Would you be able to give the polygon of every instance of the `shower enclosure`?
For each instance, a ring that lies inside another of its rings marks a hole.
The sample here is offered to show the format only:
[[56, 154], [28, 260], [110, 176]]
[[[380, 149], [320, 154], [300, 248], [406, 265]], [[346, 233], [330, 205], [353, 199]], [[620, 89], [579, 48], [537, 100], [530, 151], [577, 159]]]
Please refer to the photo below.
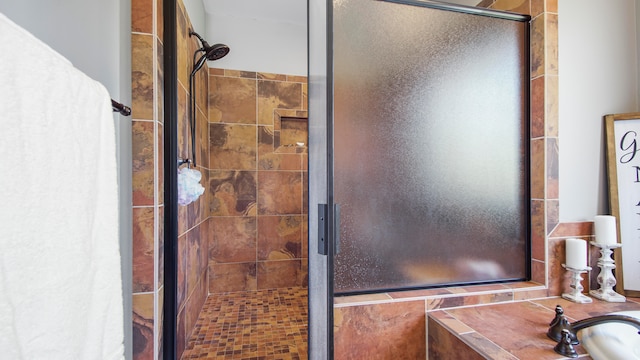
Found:
[[[315, 1], [309, 1], [310, 249], [318, 249], [317, 255], [310, 251], [310, 349], [321, 349], [323, 337], [331, 341], [332, 295], [352, 294], [445, 286], [523, 280], [530, 278], [529, 223], [529, 16], [427, 1], [396, 0], [392, 1], [351, 0]], [[317, 324], [328, 323], [328, 329]]]

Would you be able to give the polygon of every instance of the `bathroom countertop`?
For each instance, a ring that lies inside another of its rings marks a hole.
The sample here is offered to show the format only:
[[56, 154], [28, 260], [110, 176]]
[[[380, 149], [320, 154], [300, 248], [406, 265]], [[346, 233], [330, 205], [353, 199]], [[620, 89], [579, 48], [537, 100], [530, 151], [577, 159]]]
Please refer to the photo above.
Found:
[[[480, 354], [493, 359], [552, 360], [565, 358], [555, 353], [553, 349], [557, 343], [546, 336], [550, 320], [554, 318], [556, 305], [561, 305], [570, 321], [575, 321], [590, 317], [618, 311], [640, 310], [640, 298], [628, 298], [626, 303], [612, 303], [594, 299], [592, 303], [586, 304], [580, 304], [571, 302], [558, 297], [482, 306], [466, 307], [448, 309], [429, 312], [429, 317], [454, 334]], [[585, 350], [579, 345], [575, 347], [580, 359], [590, 359]]]

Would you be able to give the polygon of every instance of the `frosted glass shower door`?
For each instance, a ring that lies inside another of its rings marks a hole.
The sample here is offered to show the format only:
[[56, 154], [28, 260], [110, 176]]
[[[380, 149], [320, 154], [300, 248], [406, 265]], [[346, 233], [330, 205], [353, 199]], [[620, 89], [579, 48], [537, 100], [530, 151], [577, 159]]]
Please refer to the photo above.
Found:
[[340, 251], [335, 257], [334, 286], [336, 293], [353, 293], [470, 283], [521, 280], [530, 277], [529, 228], [528, 97], [528, 18], [524, 16], [507, 19], [496, 16], [477, 15], [431, 7], [426, 3], [406, 1], [402, 4], [367, 0], [335, 0], [333, 10], [333, 172], [333, 200], [341, 206]]

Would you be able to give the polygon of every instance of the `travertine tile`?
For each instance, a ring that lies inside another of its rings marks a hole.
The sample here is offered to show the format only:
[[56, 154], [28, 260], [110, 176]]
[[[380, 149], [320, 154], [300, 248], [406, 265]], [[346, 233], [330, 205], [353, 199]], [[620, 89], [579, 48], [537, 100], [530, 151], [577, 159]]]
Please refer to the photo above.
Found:
[[[570, 274], [562, 266], [565, 262], [566, 255], [565, 248], [565, 239], [550, 239], [548, 245], [548, 251], [549, 255], [548, 259], [549, 279], [549, 296], [559, 296], [563, 293], [569, 291], [570, 279]], [[585, 289], [587, 284], [583, 282]]]
[[531, 140], [531, 175], [531, 195], [532, 199], [545, 199], [545, 142], [543, 138]]
[[[163, 0], [156, 0], [156, 29], [157, 33], [156, 34], [158, 38], [161, 42], [164, 42], [164, 14], [163, 10], [164, 10]], [[181, 1], [178, 2], [182, 3]]]
[[559, 77], [556, 75], [550, 74], [544, 76], [546, 80], [545, 93], [545, 103], [544, 108], [546, 109], [545, 122], [546, 132], [548, 136], [554, 137], [558, 137], [559, 133], [559, 93], [558, 95], [559, 87]]
[[131, 20], [132, 22], [131, 31], [134, 32], [146, 33], [151, 34], [153, 30], [153, 14], [152, 10], [153, 0], [131, 0]]
[[546, 250], [545, 217], [544, 200], [531, 200], [531, 254], [532, 258], [542, 261], [546, 261]]
[[547, 168], [546, 172], [547, 176], [546, 181], [546, 199], [558, 199], [559, 195], [559, 155], [558, 138], [548, 137], [547, 140]]
[[258, 123], [262, 125], [273, 125], [274, 119], [274, 110], [279, 109], [302, 109], [302, 83], [295, 83], [276, 81], [259, 80], [257, 84], [258, 88]]
[[153, 35], [141, 34], [132, 34], [131, 39], [132, 53], [131, 57], [132, 77], [132, 118], [142, 120], [154, 120], [154, 80], [157, 78], [153, 71], [154, 57], [153, 45], [155, 41]]
[[535, 17], [539, 15], [545, 11], [545, 0], [531, 0], [531, 5], [530, 3], [531, 11], [531, 17]]
[[428, 319], [428, 341], [429, 345], [428, 350], [428, 359], [435, 359], [452, 360], [456, 359], [475, 360], [483, 360], [485, 358], [466, 344], [458, 337], [453, 334], [444, 327], [437, 321], [430, 316]]
[[274, 260], [297, 259], [301, 258], [302, 252], [301, 236], [302, 220], [302, 215], [289, 215], [285, 216], [258, 216], [258, 260]]
[[626, 311], [635, 311], [640, 310], [640, 304], [633, 302], [616, 303], [608, 302], [593, 298], [593, 302], [589, 304], [581, 304], [573, 302], [560, 298], [546, 298], [548, 299], [532, 300], [533, 303], [543, 306], [549, 310], [550, 316], [547, 316], [547, 322], [550, 322], [553, 318], [556, 305], [560, 305], [564, 309], [564, 313], [571, 321], [575, 321], [595, 316], [613, 312]]
[[585, 236], [589, 236], [593, 235], [593, 221], [587, 221], [585, 222], [568, 222], [559, 224], [549, 236], [550, 237], [568, 237]]
[[546, 212], [547, 232], [548, 234], [554, 231], [554, 230], [559, 223], [559, 201], [556, 199], [551, 199], [546, 201], [545, 202], [546, 208]]
[[193, 333], [189, 339], [182, 360], [207, 358], [224, 359], [296, 359], [303, 360], [307, 359], [307, 292], [305, 288], [293, 287], [280, 289], [245, 292], [235, 292], [210, 296], [206, 300], [195, 325]]
[[187, 261], [187, 236], [188, 235], [184, 234], [178, 237], [177, 256], [178, 261], [177, 272], [177, 297], [176, 302], [179, 309], [183, 307], [186, 299], [186, 283]]
[[211, 169], [256, 170], [257, 156], [257, 128], [253, 125], [227, 124], [221, 124], [213, 123], [209, 125], [210, 132], [209, 136], [210, 162]]
[[133, 206], [150, 206], [154, 205], [154, 168], [155, 164], [154, 143], [154, 123], [149, 121], [132, 121], [132, 155], [133, 165], [132, 174]]
[[501, 10], [513, 12], [526, 15], [530, 14], [529, 0], [496, 0], [493, 5], [492, 8], [496, 10]]
[[[554, 343], [546, 337], [549, 322], [553, 317], [554, 312], [544, 308], [528, 302], [521, 302], [497, 305], [446, 310], [449, 314], [470, 327], [487, 339], [503, 349], [507, 349], [519, 359], [558, 359], [557, 355], [553, 350]], [[548, 343], [550, 347], [546, 348], [540, 346]]]
[[545, 64], [545, 74], [550, 75], [558, 75], [558, 15], [553, 13], [545, 13], [545, 32], [544, 36], [545, 44], [545, 55], [546, 59]]
[[[545, 267], [545, 263], [544, 261], [532, 259], [531, 264], [531, 276], [532, 276], [531, 280], [543, 284], [547, 284], [547, 277]], [[549, 292], [547, 295], [551, 295]]]
[[258, 211], [259, 215], [275, 215], [298, 214], [302, 214], [302, 177], [300, 172], [270, 171], [260, 171], [258, 174]]
[[257, 85], [256, 80], [243, 78], [213, 76], [209, 78], [209, 121], [213, 123], [216, 122], [249, 124], [256, 124], [257, 115], [256, 98], [256, 89]]
[[545, 27], [545, 14], [544, 14], [534, 18], [531, 22], [531, 73], [531, 77], [534, 78], [545, 74], [545, 33], [544, 35]]
[[186, 284], [187, 298], [189, 298], [191, 294], [199, 284], [201, 273], [201, 267], [200, 262], [202, 258], [201, 253], [208, 251], [201, 247], [200, 231], [197, 229], [193, 229], [187, 233], [187, 250], [186, 258], [187, 256], [186, 271]]
[[176, 62], [177, 80], [188, 90], [190, 68], [192, 61], [192, 56], [193, 52], [191, 51], [190, 44], [191, 40], [188, 33], [189, 25], [186, 20], [184, 6], [177, 6], [176, 27]]
[[208, 275], [209, 279], [209, 293], [220, 293], [238, 291], [250, 291], [257, 290], [257, 282], [256, 278], [257, 266], [255, 262], [236, 263], [216, 264], [210, 262]]
[[155, 144], [156, 148], [155, 152], [156, 154], [156, 161], [155, 165], [157, 168], [157, 173], [156, 178], [158, 184], [156, 188], [156, 192], [155, 196], [157, 200], [156, 202], [159, 206], [164, 204], [164, 126], [160, 123], [156, 123], [157, 131], [157, 135]]
[[334, 297], [334, 304], [345, 304], [365, 302], [392, 300], [388, 293], [375, 293], [373, 294], [367, 294], [344, 296]]
[[[164, 232], [164, 206], [158, 206], [158, 240], [157, 265], [157, 283], [156, 288], [158, 289], [163, 288], [164, 282], [164, 247], [165, 243]], [[134, 264], [135, 267], [135, 261]]]
[[287, 75], [282, 74], [278, 74], [268, 73], [259, 72], [258, 74], [257, 72], [257, 78], [260, 79], [266, 80], [283, 81], [287, 81]]
[[219, 217], [217, 216], [212, 218], [212, 225], [215, 230], [212, 234], [213, 238], [210, 242], [209, 251], [209, 260], [218, 263], [247, 262], [256, 260], [256, 246], [257, 224], [256, 217]]
[[133, 208], [132, 212], [133, 220], [133, 242], [132, 246], [133, 252], [133, 264], [132, 273], [133, 281], [133, 293], [154, 291], [154, 211], [153, 207], [144, 207], [142, 208]]
[[300, 276], [301, 266], [300, 259], [291, 259], [289, 260], [265, 261], [259, 261], [257, 264], [257, 289], [259, 290], [285, 288], [288, 287], [298, 286], [298, 280]]
[[246, 216], [257, 215], [255, 207], [257, 196], [256, 172], [252, 171], [232, 171], [210, 170], [209, 190], [211, 194], [210, 209], [211, 215], [216, 216]]
[[531, 123], [530, 136], [533, 138], [541, 137], [545, 135], [545, 76], [539, 76], [531, 81]]
[[425, 306], [424, 301], [408, 301], [400, 303], [392, 303], [336, 308], [334, 310], [334, 328], [335, 350], [334, 354], [336, 359], [426, 359], [426, 339]]
[[144, 294], [134, 294], [132, 298], [133, 322], [133, 357], [136, 359], [149, 359], [153, 358], [154, 350], [154, 293], [146, 293]]
[[545, 0], [546, 7], [546, 11], [554, 13], [557, 13], [558, 11], [558, 0]]
[[449, 330], [453, 332], [458, 335], [466, 333], [473, 332], [474, 330], [465, 324], [456, 319], [446, 312], [447, 311], [439, 310], [437, 311], [429, 312], [429, 317], [437, 320], [440, 324], [444, 326]]

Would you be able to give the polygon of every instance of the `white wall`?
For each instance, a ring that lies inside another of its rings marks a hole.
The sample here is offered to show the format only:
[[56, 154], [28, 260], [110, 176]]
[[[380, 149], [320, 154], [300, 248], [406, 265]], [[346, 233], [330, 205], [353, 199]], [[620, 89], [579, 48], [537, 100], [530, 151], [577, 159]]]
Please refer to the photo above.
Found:
[[594, 215], [608, 213], [608, 197], [603, 126], [603, 116], [612, 113], [634, 112], [638, 110], [638, 76], [636, 14], [638, 0], [559, 0], [558, 4], [559, 20], [559, 182], [560, 222], [591, 221]]
[[200, 35], [204, 37], [206, 33], [206, 15], [204, 5], [202, 0], [183, 0], [185, 7], [187, 13], [192, 24], [193, 30]]
[[[218, 43], [224, 43], [230, 47], [230, 51], [227, 56], [219, 60], [208, 63], [209, 67], [293, 75], [307, 76], [307, 31], [306, 24], [298, 24], [282, 22], [266, 19], [251, 18], [207, 13], [206, 26], [207, 30], [205, 39], [211, 44]], [[306, 12], [299, 15], [306, 21]]]
[[[60, 0], [54, 1], [32, 0], [2, 0], [0, 4], [0, 11], [13, 21], [33, 34], [72, 62], [74, 66], [106, 87], [112, 98], [126, 104], [131, 104], [131, 47], [130, 42], [131, 12], [131, 0], [104, 1], [100, 0]], [[118, 115], [114, 115], [116, 131], [118, 154], [120, 201], [120, 245], [122, 253], [122, 265], [124, 304], [125, 344], [127, 359], [131, 359], [131, 295], [132, 291], [131, 278], [132, 259], [131, 250], [132, 238], [131, 211], [131, 119]], [[25, 71], [34, 66], [48, 66], [39, 59], [24, 59]]]

